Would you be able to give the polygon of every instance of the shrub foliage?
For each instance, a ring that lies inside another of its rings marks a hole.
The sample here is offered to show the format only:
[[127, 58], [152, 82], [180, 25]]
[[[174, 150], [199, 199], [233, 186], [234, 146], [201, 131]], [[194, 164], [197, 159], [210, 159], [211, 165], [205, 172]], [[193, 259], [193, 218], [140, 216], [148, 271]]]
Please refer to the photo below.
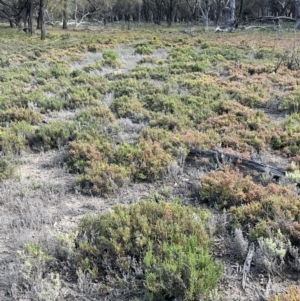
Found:
[[149, 300], [165, 300], [165, 298], [179, 297], [185, 300], [198, 300], [208, 295], [209, 291], [215, 287], [222, 273], [221, 266], [212, 259], [209, 254], [210, 241], [206, 232], [206, 227], [209, 216], [208, 212], [183, 206], [179, 204], [162, 202], [160, 203], [143, 201], [139, 203], [135, 203], [127, 207], [119, 205], [113, 207], [109, 212], [102, 214], [95, 218], [87, 217], [82, 220], [79, 228], [78, 243], [79, 247], [76, 258], [78, 268], [81, 272], [90, 274], [95, 281], [100, 281], [106, 284], [106, 288], [112, 288], [127, 289], [131, 292], [131, 296], [144, 292], [149, 296]]

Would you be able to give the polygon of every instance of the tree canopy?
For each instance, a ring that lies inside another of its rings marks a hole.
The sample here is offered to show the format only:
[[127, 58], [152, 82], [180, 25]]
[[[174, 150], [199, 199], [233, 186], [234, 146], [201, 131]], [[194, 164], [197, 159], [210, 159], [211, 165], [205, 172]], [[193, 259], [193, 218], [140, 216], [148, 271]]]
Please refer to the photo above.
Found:
[[199, 23], [203, 22], [207, 28], [210, 21], [216, 25], [229, 20], [233, 21], [233, 15], [237, 18], [239, 23], [246, 22], [262, 17], [269, 16], [276, 17], [281, 16], [289, 18], [292, 20], [297, 20], [299, 16], [300, 0], [188, 0], [123, 0], [121, 1], [113, 0], [5, 0], [0, 0], [0, 20], [4, 21], [9, 23], [12, 28], [14, 26], [28, 28], [28, 33], [34, 33], [33, 23], [36, 20], [39, 29], [43, 28], [40, 22], [45, 23], [58, 20], [62, 20], [62, 28], [67, 29], [69, 19], [75, 20], [75, 26], [85, 20], [101, 22], [103, 23], [125, 21], [125, 22], [136, 21], [152, 22], [159, 25], [163, 22], [167, 22], [170, 27], [174, 22]]

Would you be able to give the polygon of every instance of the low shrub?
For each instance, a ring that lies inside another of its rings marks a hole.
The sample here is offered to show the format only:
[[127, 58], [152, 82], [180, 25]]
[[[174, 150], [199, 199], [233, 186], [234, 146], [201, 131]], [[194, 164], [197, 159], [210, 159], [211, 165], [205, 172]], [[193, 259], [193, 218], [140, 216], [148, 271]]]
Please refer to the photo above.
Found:
[[122, 96], [135, 97], [138, 93], [142, 86], [141, 82], [135, 79], [128, 79], [124, 78], [126, 79], [122, 79], [115, 81], [112, 82], [110, 87], [110, 91], [113, 92], [114, 92], [115, 98], [118, 98]]
[[18, 133], [15, 129], [11, 128], [5, 128], [7, 129], [0, 130], [0, 152], [1, 152], [5, 155], [13, 154], [16, 155], [20, 155], [21, 151], [25, 149], [27, 142], [22, 132]]
[[154, 51], [148, 44], [139, 44], [135, 46], [135, 52], [134, 52], [135, 54], [146, 55], [151, 55], [155, 52]]
[[159, 179], [166, 175], [168, 166], [173, 159], [172, 155], [163, 149], [160, 143], [156, 141], [155, 142], [143, 140], [136, 145], [136, 156], [134, 162], [134, 166], [133, 171], [135, 180], [143, 180], [154, 181]]
[[76, 86], [69, 88], [68, 89], [66, 94], [64, 91], [64, 95], [68, 97], [64, 103], [64, 107], [68, 109], [72, 109], [81, 108], [85, 106], [92, 105], [98, 105], [99, 103], [99, 99], [100, 99], [102, 95], [95, 87], [88, 85], [84, 86]]
[[12, 108], [4, 111], [0, 111], [0, 118], [1, 122], [7, 122], [24, 121], [34, 125], [38, 124], [42, 122], [42, 118], [39, 112], [37, 112], [33, 110], [21, 108]]
[[300, 245], [299, 235], [300, 231], [300, 202], [296, 194], [290, 187], [286, 187], [270, 183], [266, 186], [255, 184], [249, 176], [245, 177], [239, 172], [230, 170], [226, 167], [224, 170], [211, 172], [204, 176], [201, 180], [200, 199], [217, 205], [219, 209], [226, 208], [233, 218], [232, 223], [233, 228], [238, 227], [242, 227], [247, 230], [248, 239], [256, 240], [260, 237], [272, 238], [280, 230], [283, 235], [284, 239], [290, 240], [294, 245]]
[[222, 267], [213, 260], [209, 254], [210, 242], [206, 230], [209, 215], [207, 211], [195, 209], [172, 203], [143, 201], [129, 206], [115, 205], [109, 212], [101, 214], [95, 218], [87, 217], [82, 220], [79, 227], [79, 233], [77, 238], [78, 246], [76, 257], [77, 267], [80, 272], [90, 274], [94, 280], [102, 283], [103, 293], [115, 289], [122, 293], [130, 292], [131, 297], [146, 294], [148, 300], [163, 300], [177, 298], [193, 301], [207, 297], [211, 289], [215, 288], [222, 273]]
[[110, 106], [111, 111], [115, 114], [117, 118], [129, 118], [133, 120], [139, 121], [145, 119], [147, 119], [148, 113], [143, 107], [141, 103], [135, 98], [134, 97], [122, 96], [123, 97], [115, 98], [113, 101]]
[[114, 68], [122, 66], [121, 65], [119, 61], [118, 62], [118, 57], [116, 52], [112, 50], [106, 50], [104, 51], [103, 52], [103, 57], [104, 59], [103, 64], [106, 65], [110, 66]]
[[57, 98], [46, 98], [44, 97], [39, 99], [35, 102], [38, 108], [40, 108], [41, 113], [45, 113], [48, 111], [60, 111], [63, 107], [64, 104], [62, 100]]
[[71, 141], [69, 144], [68, 158], [67, 163], [70, 172], [75, 173], [80, 173], [80, 174], [84, 173], [86, 168], [90, 166], [91, 162], [96, 161], [103, 161], [107, 162], [109, 157], [112, 155], [112, 147], [110, 143], [100, 136], [99, 135], [96, 139], [95, 136], [93, 141], [84, 141], [83, 139], [75, 141]]
[[281, 293], [277, 295], [273, 295], [268, 298], [268, 301], [300, 301], [300, 287], [296, 286], [290, 286], [287, 292]]
[[84, 169], [84, 174], [78, 176], [77, 182], [81, 187], [84, 193], [91, 195], [98, 195], [106, 197], [116, 192], [118, 188], [124, 185], [128, 180], [130, 172], [127, 168], [114, 164], [110, 164], [103, 161], [90, 161], [89, 166]]
[[53, 122], [48, 125], [44, 125], [36, 129], [35, 133], [32, 136], [28, 137], [29, 146], [34, 147], [38, 145], [42, 146], [45, 151], [56, 147], [60, 147], [64, 145], [75, 138], [75, 126], [73, 122], [65, 121], [61, 121], [57, 122]]
[[57, 63], [55, 64], [53, 64], [50, 68], [50, 72], [53, 77], [57, 78], [69, 75], [70, 71], [68, 66], [66, 65], [68, 64]]
[[1, 154], [0, 157], [0, 179], [1, 181], [9, 178], [13, 176], [14, 172], [14, 163], [11, 155], [7, 155]]
[[18, 251], [18, 256], [20, 264], [20, 276], [18, 277], [19, 285], [29, 290], [29, 288], [34, 286], [34, 290], [31, 290], [30, 295], [35, 299], [49, 301], [57, 301], [60, 294], [61, 284], [60, 275], [56, 272], [50, 272], [49, 269], [51, 258], [49, 255], [44, 252], [40, 246], [34, 243], [27, 243], [23, 249]]
[[99, 61], [101, 60], [98, 61], [94, 63], [91, 63], [87, 65], [83, 68], [84, 71], [89, 72], [97, 70], [100, 71], [103, 69], [103, 61]]
[[94, 107], [88, 108], [80, 112], [76, 117], [76, 121], [80, 122], [82, 124], [106, 125], [115, 121], [115, 117], [109, 109], [105, 107], [100, 106], [96, 106]]

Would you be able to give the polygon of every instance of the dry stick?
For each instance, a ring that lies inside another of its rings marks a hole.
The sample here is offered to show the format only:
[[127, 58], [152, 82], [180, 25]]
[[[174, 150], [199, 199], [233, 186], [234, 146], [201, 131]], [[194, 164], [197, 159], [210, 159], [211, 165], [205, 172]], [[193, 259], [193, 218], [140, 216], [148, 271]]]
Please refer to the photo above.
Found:
[[246, 283], [247, 275], [250, 271], [251, 263], [253, 255], [255, 250], [254, 243], [251, 243], [249, 249], [246, 259], [244, 263], [243, 270], [242, 284], [242, 288], [245, 289]]

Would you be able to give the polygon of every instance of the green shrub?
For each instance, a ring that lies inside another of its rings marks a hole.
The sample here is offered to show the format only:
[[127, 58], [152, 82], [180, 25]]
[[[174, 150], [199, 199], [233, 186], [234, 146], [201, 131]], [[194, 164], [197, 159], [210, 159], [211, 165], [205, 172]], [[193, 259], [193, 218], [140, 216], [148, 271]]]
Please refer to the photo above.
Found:
[[84, 193], [92, 195], [98, 195], [106, 197], [116, 192], [118, 188], [124, 185], [128, 180], [130, 173], [128, 169], [124, 167], [113, 164], [109, 164], [104, 161], [91, 161], [88, 167], [85, 168], [84, 174], [78, 176], [78, 183], [82, 188]]
[[26, 244], [23, 250], [19, 250], [18, 253], [20, 272], [21, 277], [19, 277], [20, 284], [25, 287], [30, 287], [34, 286], [34, 289], [31, 294], [32, 298], [40, 300], [51, 301], [57, 301], [60, 295], [61, 283], [59, 274], [56, 272], [50, 272], [49, 269], [51, 257], [43, 251], [39, 245], [30, 242]]
[[122, 96], [130, 96], [128, 97], [136, 96], [139, 90], [142, 86], [140, 82], [138, 80], [134, 79], [122, 79], [124, 80], [120, 80], [112, 82], [110, 89], [110, 91], [113, 91], [116, 98], [118, 98]]
[[139, 65], [137, 66], [133, 69], [131, 71], [131, 76], [137, 79], [145, 79], [149, 77], [149, 73], [151, 69], [150, 67], [143, 66], [139, 66]]
[[116, 67], [120, 67], [121, 65], [118, 61], [118, 57], [116, 52], [112, 50], [106, 50], [104, 51], [103, 52], [103, 56], [104, 60], [103, 63], [104, 65], [108, 65], [115, 68]]
[[148, 118], [147, 117], [147, 112], [143, 107], [141, 103], [136, 99], [133, 97], [124, 96], [117, 98], [111, 103], [110, 107], [111, 111], [115, 114], [117, 118], [128, 118], [139, 121], [139, 120]]
[[134, 52], [135, 54], [146, 55], [151, 55], [155, 52], [153, 50], [149, 45], [145, 44], [140, 44], [135, 46], [135, 52]]
[[64, 107], [67, 108], [72, 109], [79, 108], [90, 105], [98, 105], [99, 103], [99, 99], [100, 99], [102, 95], [98, 90], [91, 86], [87, 85], [88, 86], [75, 86], [68, 89], [67, 94], [69, 98], [68, 100], [64, 102]]
[[118, 57], [116, 52], [112, 50], [107, 50], [103, 51], [103, 56], [104, 60], [113, 60], [113, 61], [117, 60]]
[[155, 142], [143, 140], [136, 145], [136, 155], [134, 163], [133, 171], [135, 180], [143, 180], [154, 181], [163, 177], [167, 172], [167, 168], [170, 163], [174, 159], [171, 154], [163, 149], [159, 142], [155, 141]]
[[281, 103], [280, 102], [279, 108], [280, 110], [287, 111], [290, 113], [296, 113], [300, 112], [300, 90], [298, 87], [296, 90], [286, 95]]
[[113, 155], [112, 161], [117, 164], [121, 164], [121, 165], [129, 167], [133, 165], [136, 155], [137, 151], [135, 147], [125, 142], [118, 145]]
[[248, 237], [253, 240], [257, 240], [260, 237], [272, 237], [280, 230], [284, 237], [298, 246], [300, 242], [299, 238], [300, 230], [300, 202], [295, 192], [292, 191], [291, 187], [286, 187], [270, 183], [265, 187], [261, 185], [254, 183], [249, 176], [245, 177], [239, 172], [225, 169], [221, 171], [214, 171], [207, 174], [201, 179], [200, 200], [216, 203], [219, 209], [226, 208], [233, 218], [233, 227], [244, 227], [247, 231]]
[[97, 61], [97, 62], [86, 65], [83, 69], [84, 71], [88, 72], [96, 70], [101, 71], [103, 68], [103, 61]]
[[27, 143], [27, 142], [23, 133], [22, 132], [18, 133], [15, 129], [11, 128], [7, 128], [0, 131], [0, 151], [5, 155], [13, 154], [18, 155], [22, 152], [20, 151], [24, 149]]
[[96, 161], [103, 161], [107, 162], [109, 157], [112, 155], [112, 147], [110, 143], [100, 136], [96, 136], [98, 137], [93, 137], [93, 141], [84, 141], [81, 136], [81, 140], [73, 141], [69, 143], [68, 159], [67, 164], [70, 172], [76, 173], [80, 173], [80, 174], [84, 173], [86, 168], [90, 166], [91, 162]]
[[8, 179], [9, 178], [13, 176], [14, 172], [14, 166], [15, 168], [11, 155], [6, 155], [2, 154], [1, 156], [0, 154], [0, 180]]
[[60, 147], [64, 145], [75, 138], [75, 127], [74, 123], [67, 121], [61, 121], [57, 122], [53, 122], [48, 125], [44, 125], [36, 129], [35, 133], [30, 137], [28, 137], [30, 147], [34, 147], [37, 145], [41, 145], [45, 151], [56, 147]]
[[68, 66], [66, 64], [58, 63], [57, 64], [53, 64], [50, 69], [50, 72], [53, 77], [57, 78], [68, 75], [70, 72]]
[[220, 265], [212, 260], [209, 254], [210, 241], [206, 232], [206, 227], [209, 216], [208, 212], [183, 206], [178, 204], [162, 202], [158, 204], [154, 202], [144, 201], [128, 206], [116, 205], [109, 212], [102, 214], [95, 218], [87, 217], [82, 220], [79, 227], [79, 234], [77, 240], [79, 245], [76, 260], [78, 269], [82, 272], [89, 273], [95, 280], [99, 281], [109, 289], [127, 289], [131, 296], [135, 295], [146, 294], [148, 300], [165, 300], [165, 298], [177, 298], [194, 301], [207, 297], [211, 289], [215, 288], [223, 270]]
[[21, 108], [12, 108], [10, 109], [4, 111], [0, 111], [0, 119], [3, 123], [4, 122], [25, 121], [33, 125], [34, 125], [38, 124], [42, 122], [42, 119], [41, 114], [33, 110]]
[[76, 120], [82, 124], [97, 124], [106, 125], [110, 123], [115, 121], [115, 118], [111, 111], [108, 108], [100, 106], [89, 108], [88, 108], [82, 111], [76, 116]]

